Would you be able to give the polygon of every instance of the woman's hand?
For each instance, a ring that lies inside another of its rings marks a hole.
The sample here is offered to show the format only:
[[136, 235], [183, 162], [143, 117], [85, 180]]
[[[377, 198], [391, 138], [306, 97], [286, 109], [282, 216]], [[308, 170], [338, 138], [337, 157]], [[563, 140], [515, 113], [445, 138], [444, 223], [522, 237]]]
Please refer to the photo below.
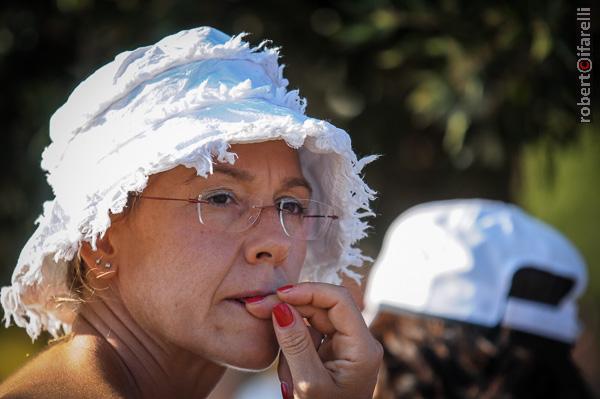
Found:
[[[282, 351], [278, 371], [285, 399], [292, 398], [303, 398], [317, 399], [322, 398], [371, 399], [383, 353], [382, 346], [373, 338], [351, 296], [344, 287], [322, 283], [301, 283], [296, 285], [282, 287], [276, 292], [280, 303], [272, 308], [272, 319], [276, 335]], [[252, 313], [253, 304], [247, 304], [248, 310]], [[311, 326], [306, 325], [303, 318], [307, 319]]]

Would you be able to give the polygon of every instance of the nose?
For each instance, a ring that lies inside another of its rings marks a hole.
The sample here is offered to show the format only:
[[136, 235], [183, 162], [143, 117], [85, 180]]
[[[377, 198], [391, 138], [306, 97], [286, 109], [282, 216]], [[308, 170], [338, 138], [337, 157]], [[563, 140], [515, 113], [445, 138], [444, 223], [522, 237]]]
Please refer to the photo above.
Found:
[[259, 218], [250, 229], [246, 231], [247, 237], [244, 244], [244, 253], [246, 260], [249, 264], [254, 264], [265, 263], [274, 266], [280, 265], [284, 262], [288, 255], [292, 242], [284, 233], [277, 215], [277, 211], [273, 209], [264, 209], [260, 214]]

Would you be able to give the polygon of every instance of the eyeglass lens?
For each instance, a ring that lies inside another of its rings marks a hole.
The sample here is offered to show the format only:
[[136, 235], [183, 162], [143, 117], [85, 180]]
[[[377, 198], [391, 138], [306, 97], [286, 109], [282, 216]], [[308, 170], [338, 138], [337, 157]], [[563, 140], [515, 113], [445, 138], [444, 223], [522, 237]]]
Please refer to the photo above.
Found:
[[283, 199], [272, 205], [264, 206], [250, 205], [250, 201], [236, 200], [230, 200], [218, 202], [204, 200], [199, 196], [198, 211], [199, 222], [213, 230], [223, 232], [242, 232], [251, 227], [259, 219], [276, 216], [285, 234], [293, 239], [312, 240], [319, 238], [327, 231], [333, 220], [337, 219], [333, 207], [316, 201], [305, 199]]

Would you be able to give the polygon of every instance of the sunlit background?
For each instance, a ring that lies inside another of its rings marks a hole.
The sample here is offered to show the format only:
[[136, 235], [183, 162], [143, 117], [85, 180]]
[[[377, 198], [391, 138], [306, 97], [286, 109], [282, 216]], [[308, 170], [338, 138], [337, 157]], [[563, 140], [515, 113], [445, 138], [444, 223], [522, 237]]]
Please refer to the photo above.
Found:
[[[63, 103], [76, 84], [119, 52], [155, 42], [164, 36], [186, 28], [209, 24], [228, 33], [251, 32], [247, 39], [255, 45], [268, 38], [281, 47], [289, 84], [308, 98], [308, 112], [348, 130], [359, 155], [383, 154], [380, 160], [366, 168], [366, 180], [379, 192], [371, 236], [361, 244], [366, 253], [376, 258], [387, 226], [399, 213], [420, 202], [461, 197], [483, 197], [514, 202], [561, 230], [580, 248], [589, 265], [589, 286], [580, 306], [586, 329], [574, 353], [590, 384], [600, 391], [600, 245], [595, 231], [600, 221], [600, 136], [597, 125], [577, 123], [576, 21], [574, 4], [567, 1], [515, 1], [513, 5], [492, 5], [479, 1], [402, 1], [273, 1], [62, 0], [29, 2], [3, 0], [0, 6], [0, 111], [2, 118], [0, 221], [0, 286], [7, 285], [21, 248], [33, 231], [44, 200], [52, 196], [39, 165], [43, 148], [48, 144], [48, 117]], [[32, 344], [24, 331], [14, 328], [0, 329], [0, 381], [45, 346], [47, 336]], [[598, 120], [597, 107], [592, 101], [593, 120]]]

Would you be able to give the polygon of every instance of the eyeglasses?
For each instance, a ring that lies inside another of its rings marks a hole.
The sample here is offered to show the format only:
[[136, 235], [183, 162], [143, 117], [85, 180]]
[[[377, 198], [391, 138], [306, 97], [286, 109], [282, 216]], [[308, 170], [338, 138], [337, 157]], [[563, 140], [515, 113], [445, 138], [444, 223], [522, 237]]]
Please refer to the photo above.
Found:
[[251, 205], [248, 200], [236, 197], [234, 193], [227, 191], [219, 191], [195, 198], [174, 198], [150, 196], [138, 194], [133, 196], [141, 199], [158, 200], [181, 201], [196, 204], [199, 222], [212, 231], [237, 233], [247, 230], [258, 221], [263, 210], [274, 209], [284, 233], [291, 238], [309, 241], [322, 237], [338, 219], [333, 206], [309, 199], [283, 198], [271, 205]]

